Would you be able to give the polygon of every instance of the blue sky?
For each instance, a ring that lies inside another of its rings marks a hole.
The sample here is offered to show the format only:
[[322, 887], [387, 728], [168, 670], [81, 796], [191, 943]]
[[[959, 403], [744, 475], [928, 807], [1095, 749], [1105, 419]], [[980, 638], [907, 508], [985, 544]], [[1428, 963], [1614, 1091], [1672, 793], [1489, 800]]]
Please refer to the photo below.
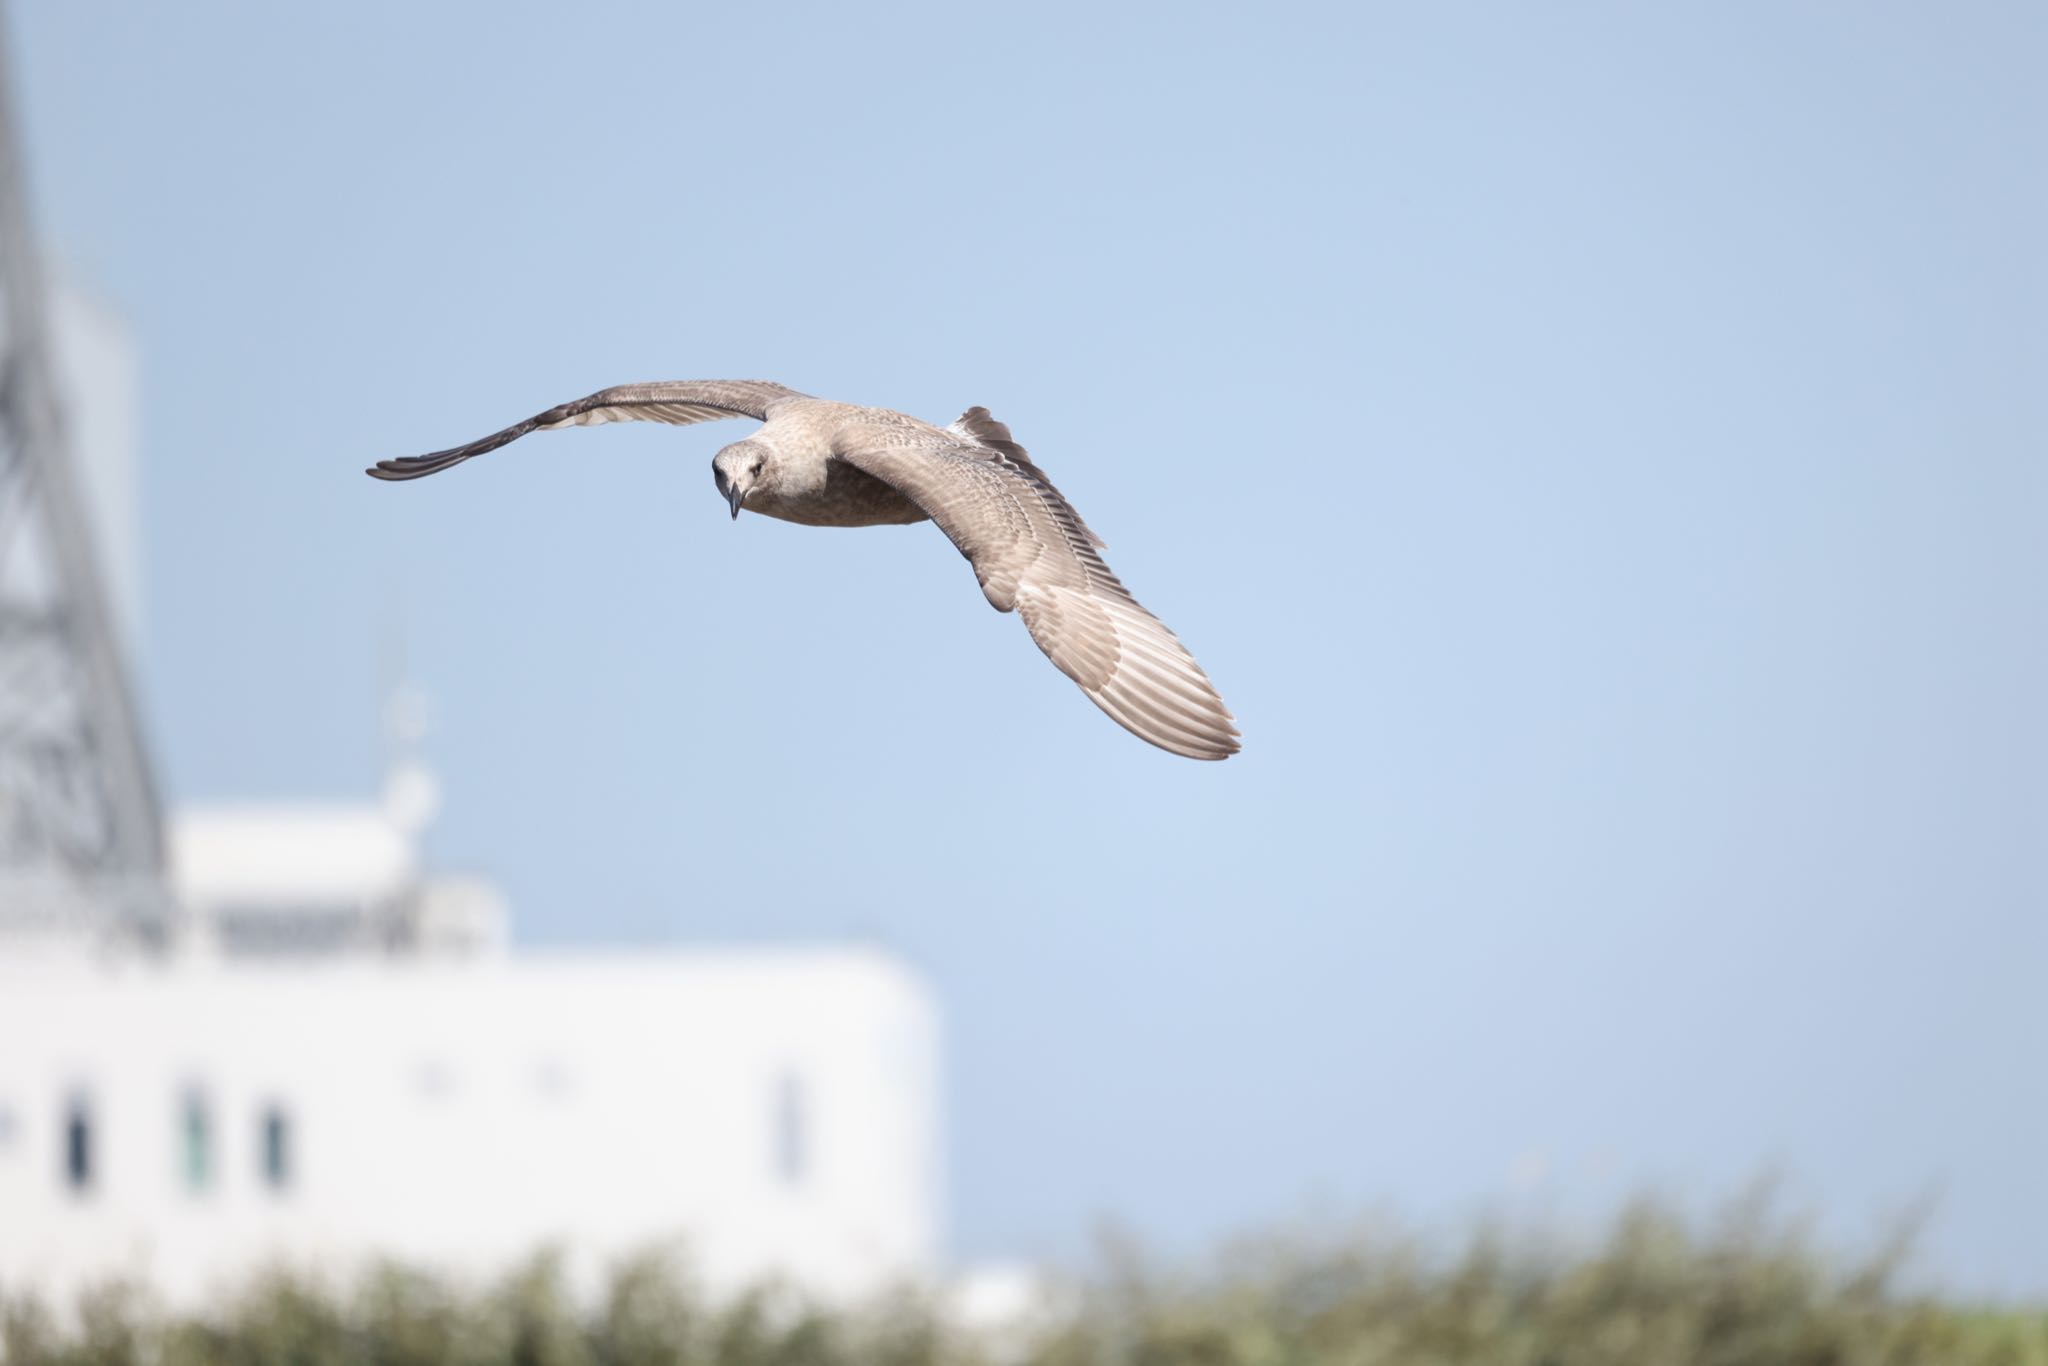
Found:
[[[1391, 1208], [1443, 1229], [1508, 1200], [1579, 1212], [1644, 1186], [1707, 1202], [1768, 1167], [1851, 1240], [1932, 1192], [1924, 1269], [1973, 1292], [2048, 1291], [2048, 1109], [2038, 1081], [2048, 1030], [2048, 551], [2048, 254], [2048, 21], [2030, 5], [830, 8], [33, 3], [11, 16], [40, 217], [66, 260], [133, 320], [145, 371], [146, 702], [174, 798], [367, 794], [380, 773], [376, 717], [393, 639], [439, 704], [431, 752], [448, 792], [434, 858], [500, 879], [528, 943], [870, 937], [922, 965], [949, 1012], [953, 1244], [961, 1255], [1073, 1255], [1103, 1215], [1175, 1249], [1308, 1208]], [[707, 464], [742, 428], [609, 428], [536, 439], [419, 486], [373, 485], [366, 461], [451, 444], [608, 383], [748, 375], [944, 420], [978, 402], [1005, 419], [1112, 546], [1111, 563], [1199, 655], [1242, 721], [1246, 752], [1222, 766], [1176, 761], [1123, 735], [1052, 671], [932, 527], [829, 533], [725, 515]]]

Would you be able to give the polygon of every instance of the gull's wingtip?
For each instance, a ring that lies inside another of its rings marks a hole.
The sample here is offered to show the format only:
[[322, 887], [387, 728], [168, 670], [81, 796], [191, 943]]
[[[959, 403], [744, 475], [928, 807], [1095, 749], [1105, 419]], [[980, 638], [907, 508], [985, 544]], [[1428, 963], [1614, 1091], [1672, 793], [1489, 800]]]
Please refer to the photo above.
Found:
[[1234, 730], [1229, 737], [1199, 748], [1180, 749], [1175, 751], [1189, 758], [1205, 761], [1220, 761], [1228, 759], [1241, 752], [1241, 739]]
[[436, 461], [434, 457], [405, 457], [381, 460], [364, 471], [370, 477], [385, 481], [406, 481], [432, 473], [443, 467], [443, 463]]

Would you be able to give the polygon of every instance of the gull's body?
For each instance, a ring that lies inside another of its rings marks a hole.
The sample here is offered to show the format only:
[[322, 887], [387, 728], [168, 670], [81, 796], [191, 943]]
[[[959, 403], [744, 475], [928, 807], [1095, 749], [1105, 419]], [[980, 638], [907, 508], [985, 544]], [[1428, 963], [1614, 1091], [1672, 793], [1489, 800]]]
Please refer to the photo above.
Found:
[[758, 432], [717, 452], [713, 475], [735, 518], [742, 509], [804, 525], [850, 527], [936, 521], [972, 564], [988, 601], [1001, 611], [1017, 611], [1041, 649], [1111, 717], [1148, 742], [1190, 758], [1223, 759], [1239, 748], [1232, 717], [1202, 671], [1171, 631], [1143, 609], [1102, 561], [1097, 539], [1002, 424], [978, 407], [943, 429], [897, 411], [825, 401], [764, 381], [699, 381], [620, 386], [550, 410], [476, 442], [423, 456], [380, 462], [369, 474], [396, 481], [428, 475], [537, 431], [634, 419], [683, 424], [746, 416], [764, 422]]

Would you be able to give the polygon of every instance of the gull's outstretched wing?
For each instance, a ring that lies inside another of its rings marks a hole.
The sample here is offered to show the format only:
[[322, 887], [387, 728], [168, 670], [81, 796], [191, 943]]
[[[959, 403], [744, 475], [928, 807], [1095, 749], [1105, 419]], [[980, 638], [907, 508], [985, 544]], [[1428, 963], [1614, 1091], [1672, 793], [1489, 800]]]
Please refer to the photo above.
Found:
[[1177, 754], [1200, 759], [1224, 759], [1240, 748], [1232, 716], [1198, 664], [1172, 632], [1137, 602], [1101, 559], [1098, 544], [1073, 508], [1029, 458], [1013, 458], [995, 445], [890, 428], [854, 428], [840, 435], [835, 456], [896, 488], [930, 514], [972, 564], [987, 598], [1000, 611], [1016, 610], [1042, 651], [1113, 719], [1144, 740]]
[[435, 473], [476, 455], [492, 451], [534, 431], [635, 420], [683, 425], [734, 417], [765, 420], [768, 406], [780, 399], [802, 396], [795, 391], [770, 381], [674, 381], [616, 386], [554, 408], [468, 444], [413, 457], [383, 460], [365, 472], [378, 479], [399, 481]]

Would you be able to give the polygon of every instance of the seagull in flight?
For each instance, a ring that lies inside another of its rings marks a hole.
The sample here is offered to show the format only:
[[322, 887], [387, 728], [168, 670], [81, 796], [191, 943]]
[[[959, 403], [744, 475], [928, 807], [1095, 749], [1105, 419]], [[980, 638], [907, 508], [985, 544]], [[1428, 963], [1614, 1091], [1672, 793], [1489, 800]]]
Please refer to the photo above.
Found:
[[1232, 716], [1198, 663], [1170, 630], [1140, 605], [1103, 561], [1099, 539], [1002, 423], [977, 406], [943, 429], [897, 411], [821, 400], [767, 381], [676, 381], [616, 386], [556, 407], [474, 442], [423, 455], [382, 461], [365, 472], [379, 480], [404, 481], [433, 474], [536, 432], [628, 420], [684, 425], [743, 416], [766, 424], [753, 434], [716, 452], [713, 477], [735, 520], [742, 510], [806, 525], [848, 527], [935, 522], [972, 566], [987, 600], [1000, 612], [1016, 611], [1040, 648], [1105, 714], [1142, 739], [1178, 755], [1216, 761], [1240, 749]]

